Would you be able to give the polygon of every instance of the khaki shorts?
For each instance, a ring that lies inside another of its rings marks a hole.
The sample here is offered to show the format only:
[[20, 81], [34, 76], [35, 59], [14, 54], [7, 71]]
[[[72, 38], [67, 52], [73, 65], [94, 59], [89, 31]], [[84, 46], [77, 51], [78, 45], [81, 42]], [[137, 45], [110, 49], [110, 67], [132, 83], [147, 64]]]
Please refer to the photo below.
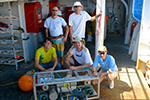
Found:
[[[118, 71], [116, 70], [111, 74], [115, 77], [117, 77], [118, 73]], [[103, 73], [105, 72], [107, 72], [101, 69], [98, 73], [98, 76]], [[108, 75], [105, 75], [104, 78], [107, 76], [109, 77], [109, 73]]]

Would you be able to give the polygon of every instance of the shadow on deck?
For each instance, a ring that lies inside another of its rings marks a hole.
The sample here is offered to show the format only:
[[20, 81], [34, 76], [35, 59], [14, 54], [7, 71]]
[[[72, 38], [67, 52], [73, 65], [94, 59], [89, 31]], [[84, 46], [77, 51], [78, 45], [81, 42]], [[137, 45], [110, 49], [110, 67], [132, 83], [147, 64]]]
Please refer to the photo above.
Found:
[[102, 82], [100, 88], [100, 100], [149, 100], [150, 98], [150, 91], [141, 72], [140, 72], [134, 68], [120, 68], [120, 70], [116, 79], [115, 80], [115, 86], [112, 90], [108, 88], [109, 84], [109, 83], [105, 78]]

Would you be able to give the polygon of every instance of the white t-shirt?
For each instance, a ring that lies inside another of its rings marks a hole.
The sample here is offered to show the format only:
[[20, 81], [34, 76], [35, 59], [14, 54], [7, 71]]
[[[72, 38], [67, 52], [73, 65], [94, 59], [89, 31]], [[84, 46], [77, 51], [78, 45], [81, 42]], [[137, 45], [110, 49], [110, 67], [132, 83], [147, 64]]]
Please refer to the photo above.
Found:
[[76, 48], [74, 48], [70, 51], [73, 51], [75, 60], [80, 64], [83, 64], [81, 65], [85, 64], [90, 63], [91, 66], [93, 63], [92, 58], [91, 60], [91, 56], [88, 49], [87, 49], [86, 53], [84, 49], [81, 50], [83, 51], [78, 52]]
[[78, 36], [82, 38], [85, 38], [85, 32], [86, 22], [87, 20], [91, 20], [91, 16], [86, 12], [84, 11], [80, 11], [82, 12], [78, 15], [77, 15], [74, 13], [72, 13], [69, 17], [69, 26], [72, 26], [72, 31], [73, 37], [74, 39], [77, 35]]
[[63, 34], [63, 30], [62, 26], [66, 26], [67, 24], [63, 18], [57, 16], [57, 17], [58, 18], [54, 19], [51, 17], [47, 18], [44, 24], [44, 27], [49, 29], [50, 33], [50, 36], [55, 37], [56, 37]]

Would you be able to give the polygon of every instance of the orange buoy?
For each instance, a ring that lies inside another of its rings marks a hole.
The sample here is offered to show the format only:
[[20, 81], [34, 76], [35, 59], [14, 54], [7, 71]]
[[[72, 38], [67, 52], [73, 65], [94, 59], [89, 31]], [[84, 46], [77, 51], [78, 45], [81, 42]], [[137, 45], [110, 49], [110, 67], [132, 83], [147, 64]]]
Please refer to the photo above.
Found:
[[33, 78], [29, 75], [24, 75], [19, 79], [18, 84], [19, 88], [23, 91], [29, 91], [33, 89]]

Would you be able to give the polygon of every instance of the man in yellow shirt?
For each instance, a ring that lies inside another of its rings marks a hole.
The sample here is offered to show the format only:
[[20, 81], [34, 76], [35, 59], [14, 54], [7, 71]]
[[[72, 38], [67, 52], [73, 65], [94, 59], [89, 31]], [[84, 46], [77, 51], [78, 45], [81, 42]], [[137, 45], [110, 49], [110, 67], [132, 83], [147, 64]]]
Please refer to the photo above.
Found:
[[60, 62], [59, 64], [58, 61], [55, 48], [53, 46], [52, 48], [53, 42], [53, 41], [50, 37], [46, 37], [48, 38], [45, 38], [44, 42], [44, 46], [40, 47], [36, 52], [35, 57], [35, 66], [37, 69], [37, 71], [46, 71], [44, 70], [53, 71], [54, 69], [56, 70], [61, 68]]

